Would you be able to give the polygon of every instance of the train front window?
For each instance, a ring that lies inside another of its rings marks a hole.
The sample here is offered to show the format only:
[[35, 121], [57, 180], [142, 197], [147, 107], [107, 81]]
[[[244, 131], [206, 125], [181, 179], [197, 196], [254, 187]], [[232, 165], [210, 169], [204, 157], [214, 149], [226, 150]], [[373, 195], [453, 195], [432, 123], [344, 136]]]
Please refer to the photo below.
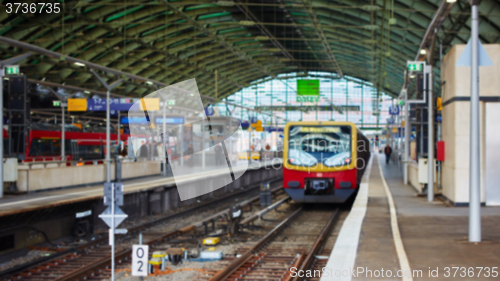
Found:
[[327, 167], [331, 167], [347, 165], [351, 163], [351, 126], [289, 126], [289, 132], [288, 155], [288, 163], [293, 165], [311, 167], [321, 163]]

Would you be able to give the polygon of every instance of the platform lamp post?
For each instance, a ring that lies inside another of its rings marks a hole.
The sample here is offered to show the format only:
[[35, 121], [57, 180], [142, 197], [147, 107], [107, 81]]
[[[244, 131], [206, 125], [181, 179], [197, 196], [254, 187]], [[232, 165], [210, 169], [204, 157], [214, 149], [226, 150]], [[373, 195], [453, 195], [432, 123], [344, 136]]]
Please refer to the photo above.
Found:
[[[173, 94], [169, 94], [165, 96], [164, 97], [161, 93], [157, 93], [160, 98], [162, 102], [162, 118], [163, 116], [162, 123], [162, 139], [163, 155], [160, 156], [162, 160], [163, 165], [163, 169], [162, 173], [166, 178], [167, 174], [167, 162], [166, 158], [167, 152], [167, 139], [166, 141], [167, 135], [166, 114], [167, 110], [168, 100], [167, 98], [171, 96]], [[152, 85], [155, 87], [156, 91], [159, 91], [157, 85]]]
[[72, 97], [76, 95], [76, 93], [73, 94], [69, 96], [65, 97], [62, 96], [50, 87], [48, 87], [49, 91], [57, 97], [61, 102], [61, 112], [62, 116], [61, 131], [61, 161], [64, 161], [65, 155], [65, 107], [67, 107], [67, 100]]
[[111, 167], [110, 146], [110, 95], [110, 91], [120, 84], [124, 79], [120, 79], [110, 84], [108, 84], [92, 69], [90, 70], [106, 89], [106, 145], [106, 182], [109, 183], [111, 182]]
[[0, 198], [3, 198], [3, 183], [4, 179], [3, 168], [3, 115], [3, 80], [5, 68], [10, 65], [12, 65], [30, 56], [32, 52], [29, 52], [24, 54], [4, 60], [0, 62], [0, 122], [2, 131], [0, 134]]

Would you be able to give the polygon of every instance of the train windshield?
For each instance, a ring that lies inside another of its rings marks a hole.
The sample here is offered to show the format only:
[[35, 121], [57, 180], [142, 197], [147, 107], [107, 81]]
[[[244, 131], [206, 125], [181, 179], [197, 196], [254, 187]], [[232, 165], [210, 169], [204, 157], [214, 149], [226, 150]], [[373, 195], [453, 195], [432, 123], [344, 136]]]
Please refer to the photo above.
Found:
[[311, 167], [321, 163], [328, 167], [342, 166], [350, 164], [351, 160], [351, 134], [352, 128], [349, 126], [289, 126], [289, 132], [288, 155], [288, 163], [294, 165]]

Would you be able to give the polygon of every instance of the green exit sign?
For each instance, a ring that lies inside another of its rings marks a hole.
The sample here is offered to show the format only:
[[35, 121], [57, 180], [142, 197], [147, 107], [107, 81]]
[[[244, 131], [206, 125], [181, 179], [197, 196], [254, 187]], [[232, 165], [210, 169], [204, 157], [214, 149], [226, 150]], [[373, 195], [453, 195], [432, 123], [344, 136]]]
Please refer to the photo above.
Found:
[[408, 65], [408, 70], [411, 71], [418, 71], [418, 72], [422, 71], [422, 66], [424, 65], [420, 62], [409, 62]]
[[53, 106], [56, 107], [60, 107], [61, 105], [61, 101], [53, 101]]
[[172, 106], [176, 105], [175, 104], [175, 100], [168, 100], [167, 103], [167, 105]]
[[9, 65], [11, 66], [6, 66], [5, 69], [7, 75], [12, 75], [19, 74], [19, 65]]

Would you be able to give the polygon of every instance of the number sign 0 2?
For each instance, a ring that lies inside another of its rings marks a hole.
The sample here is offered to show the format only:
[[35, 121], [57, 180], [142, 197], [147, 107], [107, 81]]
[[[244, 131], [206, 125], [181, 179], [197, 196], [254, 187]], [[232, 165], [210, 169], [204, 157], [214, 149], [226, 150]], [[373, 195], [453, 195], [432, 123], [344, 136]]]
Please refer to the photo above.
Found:
[[133, 245], [132, 262], [132, 276], [148, 276], [148, 260], [149, 252], [148, 254], [149, 246], [147, 245]]

